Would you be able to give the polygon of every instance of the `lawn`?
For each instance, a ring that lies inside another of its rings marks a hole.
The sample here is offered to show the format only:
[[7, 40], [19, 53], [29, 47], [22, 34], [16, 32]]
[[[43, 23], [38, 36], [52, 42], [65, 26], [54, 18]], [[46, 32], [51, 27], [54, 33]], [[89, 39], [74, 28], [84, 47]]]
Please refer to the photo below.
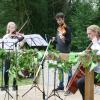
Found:
[[[19, 86], [28, 85], [33, 83], [33, 78], [19, 78], [18, 77], [17, 82]], [[13, 79], [10, 75], [9, 80], [9, 84], [11, 87], [13, 83]], [[1, 87], [2, 79], [2, 73], [0, 69], [0, 85]], [[4, 83], [4, 82], [3, 81], [3, 83]]]

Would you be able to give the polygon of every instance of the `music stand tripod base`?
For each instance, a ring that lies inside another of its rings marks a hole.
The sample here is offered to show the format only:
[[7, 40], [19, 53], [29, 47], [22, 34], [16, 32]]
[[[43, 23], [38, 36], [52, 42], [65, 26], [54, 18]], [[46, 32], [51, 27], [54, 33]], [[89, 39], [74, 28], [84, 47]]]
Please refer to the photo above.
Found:
[[63, 100], [59, 95], [57, 90], [55, 90], [56, 80], [56, 70], [57, 68], [55, 66], [54, 75], [54, 88], [50, 94], [47, 98], [48, 99], [53, 96], [55, 96], [62, 100]]
[[[48, 96], [48, 99], [53, 96], [55, 96], [62, 100], [63, 100], [59, 95], [57, 91], [56, 92], [55, 94], [55, 90], [52, 90], [51, 94]], [[53, 93], [54, 91], [54, 95]]]
[[7, 92], [8, 94], [8, 100], [9, 100], [9, 95], [13, 100], [13, 96], [10, 94], [8, 89], [5, 89], [6, 93], [5, 94], [4, 100], [5, 100], [6, 96]]
[[33, 84], [27, 92], [22, 95], [23, 98], [30, 90], [31, 90], [36, 87], [39, 91], [43, 93], [43, 92], [36, 83], [34, 84]]

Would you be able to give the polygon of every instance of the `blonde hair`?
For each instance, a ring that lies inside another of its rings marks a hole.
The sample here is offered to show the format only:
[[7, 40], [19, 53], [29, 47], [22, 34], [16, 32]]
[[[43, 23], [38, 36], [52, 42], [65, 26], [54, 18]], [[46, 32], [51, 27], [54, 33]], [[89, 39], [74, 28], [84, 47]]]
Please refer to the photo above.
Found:
[[95, 32], [97, 32], [97, 33], [100, 38], [100, 27], [97, 25], [89, 25], [91, 26], [87, 27], [87, 30], [91, 30]]
[[16, 22], [8, 22], [6, 32], [8, 35], [10, 31], [9, 29], [11, 25], [14, 25], [16, 30], [17, 28], [17, 27], [15, 23]]

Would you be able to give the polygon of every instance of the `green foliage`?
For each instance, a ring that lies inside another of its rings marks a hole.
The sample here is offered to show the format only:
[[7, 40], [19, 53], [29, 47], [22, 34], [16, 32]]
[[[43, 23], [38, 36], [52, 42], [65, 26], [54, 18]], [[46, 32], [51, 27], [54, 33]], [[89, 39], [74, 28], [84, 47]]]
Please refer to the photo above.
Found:
[[[96, 55], [96, 51], [92, 51], [87, 53], [86, 51], [80, 53], [76, 52], [73, 52], [69, 53], [67, 58], [64, 60], [63, 60], [59, 58], [60, 54], [55, 52], [49, 52], [49, 55], [53, 56], [49, 58], [52, 60], [48, 61], [48, 65], [50, 68], [55, 67], [53, 68], [59, 67], [63, 69], [65, 73], [69, 71], [73, 66], [74, 65], [78, 63], [79, 62], [84, 66], [82, 67], [87, 68], [91, 71], [92, 70], [97, 66], [98, 62], [100, 62], [100, 55]], [[97, 75], [98, 81], [100, 81], [100, 74]], [[60, 78], [61, 74], [61, 73], [58, 74], [60, 74], [59, 77], [60, 79], [61, 77]]]
[[91, 66], [92, 62], [92, 56], [91, 58], [90, 54], [85, 53], [81, 55], [80, 58], [82, 63], [85, 68], [89, 68]]
[[3, 59], [7, 56], [7, 52], [3, 49], [0, 49], [0, 58], [4, 58]]
[[99, 83], [100, 81], [100, 73], [98, 73], [96, 77], [98, 80]]
[[49, 60], [48, 63], [48, 64], [50, 68], [55, 67], [59, 67], [63, 68], [64, 72], [65, 72], [69, 71], [71, 67], [77, 63], [79, 59], [78, 53], [72, 52], [68, 54], [68, 58], [67, 58], [64, 60], [63, 61], [60, 57], [60, 53], [56, 52], [49, 52], [49, 56], [48, 54], [50, 62]]
[[78, 53], [72, 52], [68, 54], [68, 58], [65, 59], [67, 60], [60, 60], [58, 63], [60, 64], [58, 66], [62, 67], [65, 73], [69, 71], [72, 67], [74, 65], [78, 62], [79, 58]]
[[47, 11], [48, 13], [47, 4], [48, 6], [47, 1], [48, 0], [32, 0], [34, 1], [30, 0], [2, 0], [0, 3], [0, 13], [1, 11], [0, 16], [1, 16], [0, 19], [0, 31], [1, 37], [4, 33], [5, 35], [6, 26], [9, 21], [15, 21], [18, 27], [18, 31], [20, 28], [28, 18], [29, 20], [27, 24], [21, 31], [22, 32], [27, 33], [25, 34], [32, 33], [38, 33], [43, 34], [41, 33], [46, 33], [47, 31], [48, 23], [47, 25], [48, 20], [48, 16]]
[[94, 24], [92, 21], [92, 20], [94, 17], [96, 13], [92, 8], [91, 4], [89, 3], [75, 2], [73, 5], [72, 9], [71, 10], [72, 15], [71, 13], [70, 17], [70, 23], [72, 26], [73, 31], [72, 33], [73, 37], [72, 44], [72, 50], [79, 51], [80, 51], [84, 50], [89, 42], [88, 38], [87, 40], [86, 27], [92, 24]]
[[37, 70], [40, 65], [40, 62], [42, 58], [44, 51], [39, 51], [36, 49], [32, 50], [34, 49], [24, 50], [20, 52], [14, 53], [16, 52], [8, 52], [4, 51], [6, 50], [0, 49], [0, 58], [3, 59], [1, 58], [6, 59], [4, 58], [9, 57], [11, 60], [11, 64], [9, 72], [12, 77], [17, 77], [20, 71], [27, 70], [28, 70], [30, 74], [29, 78], [32, 74], [36, 73]]
[[13, 0], [1, 0], [0, 3], [0, 36], [4, 35], [6, 32], [6, 26], [9, 21], [15, 21], [16, 23], [16, 16], [17, 18], [15, 11], [16, 13], [16, 11]]
[[47, 60], [48, 60], [48, 66], [49, 68], [56, 67], [58, 66], [59, 54], [60, 52], [52, 48], [54, 47], [51, 45], [50, 44], [49, 48]]

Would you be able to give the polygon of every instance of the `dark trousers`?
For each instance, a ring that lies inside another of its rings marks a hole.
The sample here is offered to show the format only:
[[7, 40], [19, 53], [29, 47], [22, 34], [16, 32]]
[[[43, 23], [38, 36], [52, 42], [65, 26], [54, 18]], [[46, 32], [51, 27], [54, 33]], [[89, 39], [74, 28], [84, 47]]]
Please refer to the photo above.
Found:
[[[4, 80], [5, 86], [8, 86], [9, 84], [8, 85], [9, 81], [9, 71], [11, 60], [8, 56], [5, 60], [4, 69]], [[13, 86], [16, 86], [16, 78], [13, 78]]]
[[[81, 77], [81, 78], [77, 80], [77, 86], [82, 96], [83, 100], [85, 100], [85, 77]], [[97, 81], [96, 77], [97, 73], [94, 73], [94, 83], [97, 83]]]
[[[63, 68], [58, 67], [58, 70], [61, 74], [61, 78], [59, 83], [59, 87], [64, 87], [64, 73]], [[67, 85], [70, 80], [72, 76], [72, 71], [71, 68], [68, 72], [68, 80]]]
[[84, 95], [85, 91], [84, 93], [85, 89], [85, 77], [81, 77], [81, 78], [77, 80], [77, 86], [82, 96], [83, 100], [85, 99], [85, 95], [84, 97], [85, 93]]

